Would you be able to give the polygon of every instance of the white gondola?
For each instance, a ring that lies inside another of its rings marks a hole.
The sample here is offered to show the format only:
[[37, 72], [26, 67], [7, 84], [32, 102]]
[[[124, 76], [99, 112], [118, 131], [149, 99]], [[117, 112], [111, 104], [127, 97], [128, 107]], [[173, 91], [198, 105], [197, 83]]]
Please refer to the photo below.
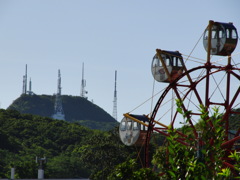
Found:
[[[148, 117], [143, 115], [139, 115], [125, 114], [125, 116], [121, 121], [119, 128], [119, 132], [120, 138], [123, 143], [128, 146], [134, 145], [139, 146], [144, 145], [146, 140], [147, 130], [148, 121], [149, 121]], [[142, 123], [139, 123], [140, 122]]]
[[[231, 54], [234, 50], [236, 47], [238, 40], [238, 35], [237, 30], [233, 24], [231, 23], [225, 23], [217, 22], [213, 22], [213, 24], [211, 30], [211, 49], [210, 54], [213, 55], [227, 56]], [[206, 51], [208, 51], [208, 35], [209, 31], [207, 27], [206, 29], [203, 37], [203, 44]]]
[[[182, 74], [183, 70], [183, 59], [181, 55], [178, 51], [165, 51], [157, 49], [157, 54], [153, 57], [152, 64], [151, 68], [152, 74], [155, 80], [159, 82], [169, 82], [174, 80]], [[168, 72], [167, 74], [164, 68], [164, 64], [166, 68]], [[168, 74], [169, 72], [170, 77], [169, 79]], [[160, 59], [161, 57], [162, 61]], [[163, 60], [163, 64], [162, 62]]]

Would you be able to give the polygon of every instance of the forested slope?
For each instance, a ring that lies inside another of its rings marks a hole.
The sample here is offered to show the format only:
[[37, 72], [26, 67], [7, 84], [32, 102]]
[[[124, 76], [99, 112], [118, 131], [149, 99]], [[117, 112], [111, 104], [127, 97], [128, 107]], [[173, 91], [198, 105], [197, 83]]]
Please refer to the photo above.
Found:
[[[71, 122], [77, 122], [92, 129], [108, 130], [113, 128], [118, 125], [117, 121], [105, 111], [103, 109], [84, 98], [78, 96], [74, 96], [62, 95], [62, 103], [65, 115], [66, 121]], [[30, 114], [39, 115], [45, 117], [52, 117], [53, 111], [54, 113], [54, 108], [55, 96], [45, 95], [22, 95], [14, 101], [8, 108], [9, 109], [16, 110], [22, 113], [26, 113]]]
[[117, 130], [107, 131], [92, 130], [75, 123], [70, 123], [66, 121], [58, 120], [27, 114], [21, 114], [14, 110], [5, 110], [1, 109], [0, 114], [0, 178], [9, 178], [10, 174], [10, 167], [16, 167], [16, 178], [37, 178], [37, 173], [38, 165], [35, 161], [36, 156], [48, 158], [45, 167], [45, 178], [64, 178], [87, 177], [96, 175], [99, 170], [102, 174], [108, 173], [115, 165], [125, 161], [135, 150], [125, 146], [120, 142]]

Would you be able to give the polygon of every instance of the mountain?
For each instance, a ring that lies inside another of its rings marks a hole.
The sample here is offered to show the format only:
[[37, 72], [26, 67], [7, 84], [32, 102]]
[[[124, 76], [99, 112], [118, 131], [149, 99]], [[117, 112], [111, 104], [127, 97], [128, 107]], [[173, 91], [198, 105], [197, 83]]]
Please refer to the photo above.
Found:
[[[84, 126], [91, 128], [91, 129], [108, 130], [118, 125], [117, 121], [105, 111], [103, 109], [84, 98], [76, 96], [61, 95], [63, 108], [65, 115], [65, 120], [69, 122], [76, 122]], [[29, 95], [23, 94], [12, 103], [7, 109], [12, 110], [16, 110], [20, 112], [20, 113], [37, 115], [45, 117], [52, 117], [54, 110], [54, 104], [56, 96], [44, 95]]]

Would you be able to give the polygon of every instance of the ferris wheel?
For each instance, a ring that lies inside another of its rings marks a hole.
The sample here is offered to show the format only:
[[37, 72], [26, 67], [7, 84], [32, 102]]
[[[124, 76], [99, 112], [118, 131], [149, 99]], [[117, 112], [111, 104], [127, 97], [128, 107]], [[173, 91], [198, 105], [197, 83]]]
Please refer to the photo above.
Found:
[[[232, 57], [232, 53], [235, 49], [238, 41], [238, 37], [237, 30], [232, 23], [225, 23], [210, 21], [203, 34], [203, 43], [204, 47], [207, 52], [207, 58], [203, 64], [199, 66], [187, 69], [184, 59], [181, 53], [177, 51], [169, 51], [157, 49], [152, 61], [151, 69], [153, 77], [157, 82], [165, 83], [166, 88], [161, 91], [161, 95], [157, 101], [154, 110], [148, 115], [137, 115], [129, 113], [124, 114], [124, 117], [121, 122], [119, 130], [120, 138], [125, 145], [144, 146], [145, 152], [145, 166], [149, 165], [151, 159], [149, 158], [150, 142], [154, 135], [157, 134], [168, 136], [168, 131], [169, 126], [175, 129], [185, 126], [189, 126], [196, 141], [201, 141], [201, 132], [196, 127], [201, 115], [200, 106], [204, 106], [211, 117], [212, 109], [217, 106], [222, 115], [222, 119], [225, 132], [224, 142], [221, 147], [228, 153], [234, 150], [240, 152], [240, 128], [232, 130], [229, 123], [229, 119], [233, 116], [240, 115], [240, 111], [236, 111], [240, 106], [240, 69]], [[180, 99], [183, 112], [187, 115], [187, 121], [177, 109], [175, 99]], [[212, 62], [211, 59], [215, 55], [224, 57], [224, 63]], [[180, 131], [176, 131], [180, 137], [179, 142], [187, 146], [185, 139], [186, 135]], [[231, 163], [226, 162], [225, 166], [232, 167]], [[209, 126], [215, 126], [210, 123]], [[210, 141], [202, 143], [209, 143]]]

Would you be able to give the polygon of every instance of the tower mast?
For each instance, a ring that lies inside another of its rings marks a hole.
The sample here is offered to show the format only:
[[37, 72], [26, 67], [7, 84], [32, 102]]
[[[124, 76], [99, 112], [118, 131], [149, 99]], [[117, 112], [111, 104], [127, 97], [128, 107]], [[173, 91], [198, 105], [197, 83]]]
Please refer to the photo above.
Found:
[[55, 102], [54, 111], [54, 115], [53, 113], [52, 118], [60, 120], [65, 120], [65, 117], [62, 105], [61, 94], [61, 74], [59, 69], [58, 72], [58, 79], [57, 92]]
[[114, 93], [113, 108], [113, 114], [112, 115], [115, 120], [117, 120], [117, 87], [116, 89], [117, 85], [117, 71], [115, 71], [115, 80]]
[[26, 63], [25, 74], [25, 92], [24, 92], [26, 95], [27, 91], [27, 65]]
[[29, 94], [32, 94], [32, 82], [30, 77], [29, 86]]
[[25, 94], [25, 75], [23, 75], [23, 81], [22, 94]]
[[26, 63], [25, 70], [25, 75], [23, 77], [23, 87], [22, 94], [27, 94], [27, 65]]
[[82, 75], [81, 88], [80, 96], [87, 99], [86, 95], [87, 93], [86, 89], [85, 91], [86, 84], [86, 80], [84, 78], [84, 62], [82, 65]]
[[33, 91], [32, 90], [32, 82], [30, 77], [29, 84], [29, 90], [27, 92], [28, 95], [34, 95]]

